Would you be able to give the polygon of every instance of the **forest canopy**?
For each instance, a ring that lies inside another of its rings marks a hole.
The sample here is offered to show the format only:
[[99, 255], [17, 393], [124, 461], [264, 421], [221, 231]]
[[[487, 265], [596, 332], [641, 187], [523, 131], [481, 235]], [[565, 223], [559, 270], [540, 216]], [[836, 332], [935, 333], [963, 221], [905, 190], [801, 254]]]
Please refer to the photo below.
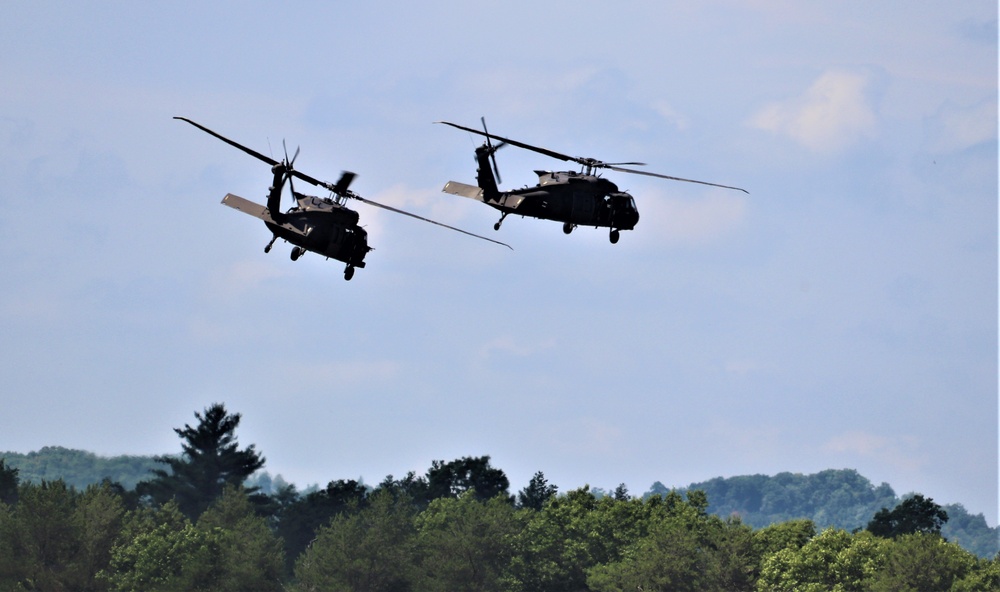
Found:
[[[198, 422], [174, 430], [181, 440], [181, 454], [152, 458], [152, 466], [136, 464], [135, 487], [126, 486], [93, 454], [52, 447], [27, 455], [0, 455], [0, 589], [172, 590], [176, 589], [343, 590], [702, 590], [897, 589], [900, 583], [914, 589], [973, 590], [1000, 588], [999, 530], [957, 505], [943, 507], [916, 493], [898, 498], [887, 483], [876, 486], [853, 470], [719, 478], [678, 490], [655, 483], [643, 496], [632, 496], [623, 483], [610, 494], [587, 485], [563, 492], [539, 470], [524, 488], [514, 493], [504, 472], [486, 456], [433, 461], [425, 473], [386, 477], [375, 487], [348, 478], [305, 491], [263, 472], [264, 456], [235, 438], [240, 416], [216, 403], [195, 416]], [[49, 472], [39, 479], [34, 471], [57, 467], [85, 483], [79, 486]]]

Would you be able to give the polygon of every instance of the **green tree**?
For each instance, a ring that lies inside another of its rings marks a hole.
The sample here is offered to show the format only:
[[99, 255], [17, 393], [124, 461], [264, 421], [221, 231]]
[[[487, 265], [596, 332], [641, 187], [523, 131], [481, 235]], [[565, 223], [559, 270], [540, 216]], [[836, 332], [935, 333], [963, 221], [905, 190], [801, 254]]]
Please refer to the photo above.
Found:
[[800, 548], [786, 547], [765, 558], [762, 564], [760, 577], [757, 581], [757, 590], [773, 592], [821, 592], [830, 590], [845, 592], [867, 590], [874, 575], [884, 565], [886, 540], [878, 538], [865, 530], [853, 535], [843, 530], [828, 528]]
[[904, 500], [891, 511], [884, 507], [873, 516], [866, 529], [871, 533], [881, 537], [895, 537], [907, 534], [918, 533], [940, 534], [942, 525], [948, 521], [948, 514], [930, 498], [925, 498], [921, 495], [917, 494]]
[[269, 530], [264, 519], [256, 516], [244, 492], [236, 488], [227, 488], [221, 497], [202, 516], [196, 525], [186, 518], [174, 500], [155, 509], [139, 508], [126, 517], [120, 544], [113, 549], [109, 567], [101, 576], [114, 590], [131, 591], [232, 591], [247, 590], [264, 592], [281, 590], [282, 559], [280, 542]]
[[955, 582], [952, 587], [952, 592], [980, 592], [988, 590], [994, 591], [1000, 589], [1000, 554], [992, 559], [988, 559], [978, 558], [976, 564], [971, 572], [963, 578]]
[[12, 556], [17, 564], [17, 570], [11, 575], [22, 586], [29, 589], [57, 590], [65, 587], [68, 571], [74, 560], [77, 544], [77, 533], [73, 523], [73, 515], [77, 493], [61, 481], [40, 483], [40, 485], [22, 484], [19, 489], [18, 502], [11, 515]]
[[540, 510], [547, 501], [555, 496], [558, 490], [557, 486], [549, 484], [541, 471], [537, 471], [527, 486], [518, 493], [517, 498], [517, 507], [522, 508]]
[[816, 526], [811, 520], [799, 519], [773, 524], [753, 532], [753, 542], [756, 554], [760, 557], [764, 557], [785, 548], [800, 549], [816, 535]]
[[900, 536], [885, 545], [885, 558], [880, 569], [872, 577], [870, 591], [875, 592], [904, 592], [924, 590], [950, 590], [955, 582], [960, 580], [970, 574], [976, 566], [977, 560], [974, 555], [954, 544], [946, 542], [941, 536], [934, 534], [914, 533]]
[[716, 516], [706, 514], [704, 501], [698, 495], [687, 503], [681, 502], [679, 494], [673, 493], [664, 498], [654, 497], [648, 500], [648, 532], [626, 547], [617, 559], [589, 568], [587, 584], [593, 591], [654, 590], [705, 590], [734, 591], [750, 589], [753, 570], [752, 530], [737, 519], [725, 521]]
[[281, 582], [284, 570], [284, 556], [282, 542], [269, 528], [265, 519], [257, 515], [244, 489], [230, 486], [225, 489], [222, 496], [199, 517], [196, 527], [201, 531], [217, 537], [219, 551], [217, 557], [215, 591], [255, 591], [282, 590]]
[[338, 514], [327, 526], [321, 527], [315, 540], [298, 559], [295, 566], [295, 576], [304, 591], [371, 591], [402, 592], [410, 589], [415, 530], [413, 521], [415, 510], [412, 500], [404, 495], [396, 496], [386, 489], [374, 492], [367, 506], [357, 511]]
[[75, 541], [75, 555], [71, 572], [71, 577], [67, 579], [67, 588], [80, 591], [105, 589], [105, 584], [97, 575], [110, 564], [113, 547], [122, 530], [125, 511], [123, 499], [112, 484], [106, 482], [99, 485], [88, 486], [84, 493], [77, 497], [72, 517], [73, 526], [76, 532]]
[[20, 471], [16, 468], [5, 466], [5, 459], [0, 458], [0, 503], [11, 505], [16, 503], [19, 481], [18, 473]]
[[473, 490], [479, 500], [488, 500], [500, 495], [509, 498], [509, 481], [503, 471], [490, 465], [490, 456], [481, 457], [465, 457], [446, 463], [442, 461], [434, 461], [427, 473], [428, 491], [428, 501], [443, 497], [457, 497], [468, 490]]
[[248, 477], [264, 465], [265, 459], [256, 452], [253, 445], [240, 450], [235, 433], [241, 418], [240, 414], [228, 414], [223, 405], [216, 403], [206, 409], [204, 415], [194, 412], [199, 424], [194, 428], [186, 424], [184, 428], [174, 430], [182, 440], [183, 453], [180, 457], [160, 456], [155, 460], [170, 467], [170, 472], [163, 469], [154, 469], [155, 479], [138, 483], [137, 492], [151, 497], [155, 502], [162, 504], [175, 498], [181, 510], [189, 519], [194, 520], [215, 500], [220, 497], [226, 486], [241, 486]]
[[149, 592], [179, 590], [210, 590], [215, 579], [212, 570], [218, 551], [217, 541], [208, 533], [196, 529], [180, 511], [175, 502], [171, 501], [159, 508], [153, 516], [149, 516], [144, 508], [137, 511], [142, 515], [132, 517], [126, 528], [128, 535], [123, 538], [123, 542], [113, 549], [109, 568], [101, 574], [112, 589], [127, 592]]
[[276, 532], [284, 542], [287, 566], [290, 572], [296, 559], [316, 537], [318, 530], [329, 523], [334, 517], [348, 511], [357, 511], [365, 505], [368, 492], [362, 483], [352, 480], [336, 480], [329, 483], [325, 489], [313, 492], [284, 504], [276, 514], [277, 518]]
[[485, 501], [477, 501], [474, 490], [468, 490], [457, 498], [438, 498], [416, 517], [418, 567], [414, 572], [415, 589], [430, 591], [499, 591], [503, 589], [502, 581], [513, 552], [513, 540], [520, 528], [515, 511], [504, 495]]
[[515, 552], [511, 562], [510, 575], [511, 587], [516, 590], [572, 591], [586, 589], [588, 585], [588, 571], [599, 565], [619, 561], [623, 553], [648, 533], [654, 514], [677, 511], [680, 506], [697, 516], [704, 516], [705, 501], [700, 492], [691, 492], [691, 498], [686, 502], [677, 492], [670, 492], [666, 497], [652, 496], [645, 502], [639, 499], [616, 499], [608, 495], [598, 499], [587, 485], [551, 499], [540, 511], [529, 512], [528, 522], [515, 539]]

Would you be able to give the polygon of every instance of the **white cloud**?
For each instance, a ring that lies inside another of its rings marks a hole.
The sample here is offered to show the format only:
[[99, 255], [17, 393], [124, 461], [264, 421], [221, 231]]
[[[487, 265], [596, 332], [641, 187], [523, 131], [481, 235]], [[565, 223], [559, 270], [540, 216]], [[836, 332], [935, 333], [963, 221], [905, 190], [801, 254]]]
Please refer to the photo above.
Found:
[[528, 344], [516, 342], [514, 338], [510, 336], [503, 336], [492, 340], [484, 344], [480, 349], [479, 355], [480, 359], [484, 361], [489, 359], [499, 353], [509, 355], [516, 357], [527, 357], [542, 352], [553, 349], [556, 345], [554, 337]]
[[992, 99], [966, 108], [947, 103], [928, 123], [928, 150], [937, 153], [946, 153], [958, 151], [989, 141], [996, 142], [998, 125], [996, 100]]
[[676, 110], [666, 101], [661, 99], [653, 102], [652, 106], [653, 110], [662, 117], [665, 121], [674, 126], [679, 130], [687, 130], [690, 126], [689, 120]]
[[839, 151], [862, 138], [873, 136], [876, 129], [877, 118], [867, 96], [868, 78], [862, 74], [840, 70], [826, 72], [801, 96], [768, 104], [749, 121], [749, 125], [778, 135], [785, 136], [812, 151], [825, 153]]
[[872, 459], [896, 468], [911, 470], [919, 469], [923, 463], [916, 453], [918, 441], [914, 437], [886, 437], [859, 431], [852, 431], [835, 436], [822, 445], [823, 451], [857, 458]]
[[697, 199], [674, 198], [655, 193], [641, 195], [640, 214], [640, 223], [645, 229], [656, 228], [656, 233], [645, 233], [650, 236], [655, 236], [656, 240], [679, 245], [703, 245], [722, 238], [741, 226], [747, 215], [747, 199], [745, 194], [726, 190], [711, 190]]
[[209, 296], [215, 299], [226, 301], [257, 290], [263, 284], [271, 280], [289, 275], [289, 271], [271, 261], [247, 259], [231, 265], [221, 273], [213, 276], [209, 279], [207, 288]]

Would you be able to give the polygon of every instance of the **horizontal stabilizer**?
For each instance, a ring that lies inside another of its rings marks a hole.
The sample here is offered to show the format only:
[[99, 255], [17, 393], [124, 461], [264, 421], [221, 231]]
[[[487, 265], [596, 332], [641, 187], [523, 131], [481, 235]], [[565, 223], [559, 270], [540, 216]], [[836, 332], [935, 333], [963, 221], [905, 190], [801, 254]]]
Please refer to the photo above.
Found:
[[442, 190], [443, 192], [468, 198], [478, 201], [484, 201], [483, 194], [483, 190], [479, 187], [466, 184], [454, 181], [448, 181]]
[[279, 223], [274, 220], [266, 207], [241, 197], [234, 194], [227, 194], [223, 199], [221, 203], [232, 208], [260, 219], [267, 223], [276, 225], [293, 232], [307, 237], [311, 231], [310, 227], [304, 224], [301, 228], [288, 222]]
[[223, 198], [222, 203], [232, 208], [268, 222], [275, 223], [270, 215], [269, 211], [266, 207], [231, 193]]

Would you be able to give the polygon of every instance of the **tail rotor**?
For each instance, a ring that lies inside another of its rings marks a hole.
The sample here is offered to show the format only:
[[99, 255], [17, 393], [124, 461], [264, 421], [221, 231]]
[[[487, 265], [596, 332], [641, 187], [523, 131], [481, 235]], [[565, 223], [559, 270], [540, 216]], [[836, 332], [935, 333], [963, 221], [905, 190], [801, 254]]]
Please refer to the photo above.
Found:
[[489, 135], [485, 121], [484, 115], [481, 120], [487, 145], [493, 168], [498, 184], [502, 183], [502, 182], [495, 157], [495, 152], [506, 144], [504, 141], [494, 147], [491, 141], [491, 136]]

